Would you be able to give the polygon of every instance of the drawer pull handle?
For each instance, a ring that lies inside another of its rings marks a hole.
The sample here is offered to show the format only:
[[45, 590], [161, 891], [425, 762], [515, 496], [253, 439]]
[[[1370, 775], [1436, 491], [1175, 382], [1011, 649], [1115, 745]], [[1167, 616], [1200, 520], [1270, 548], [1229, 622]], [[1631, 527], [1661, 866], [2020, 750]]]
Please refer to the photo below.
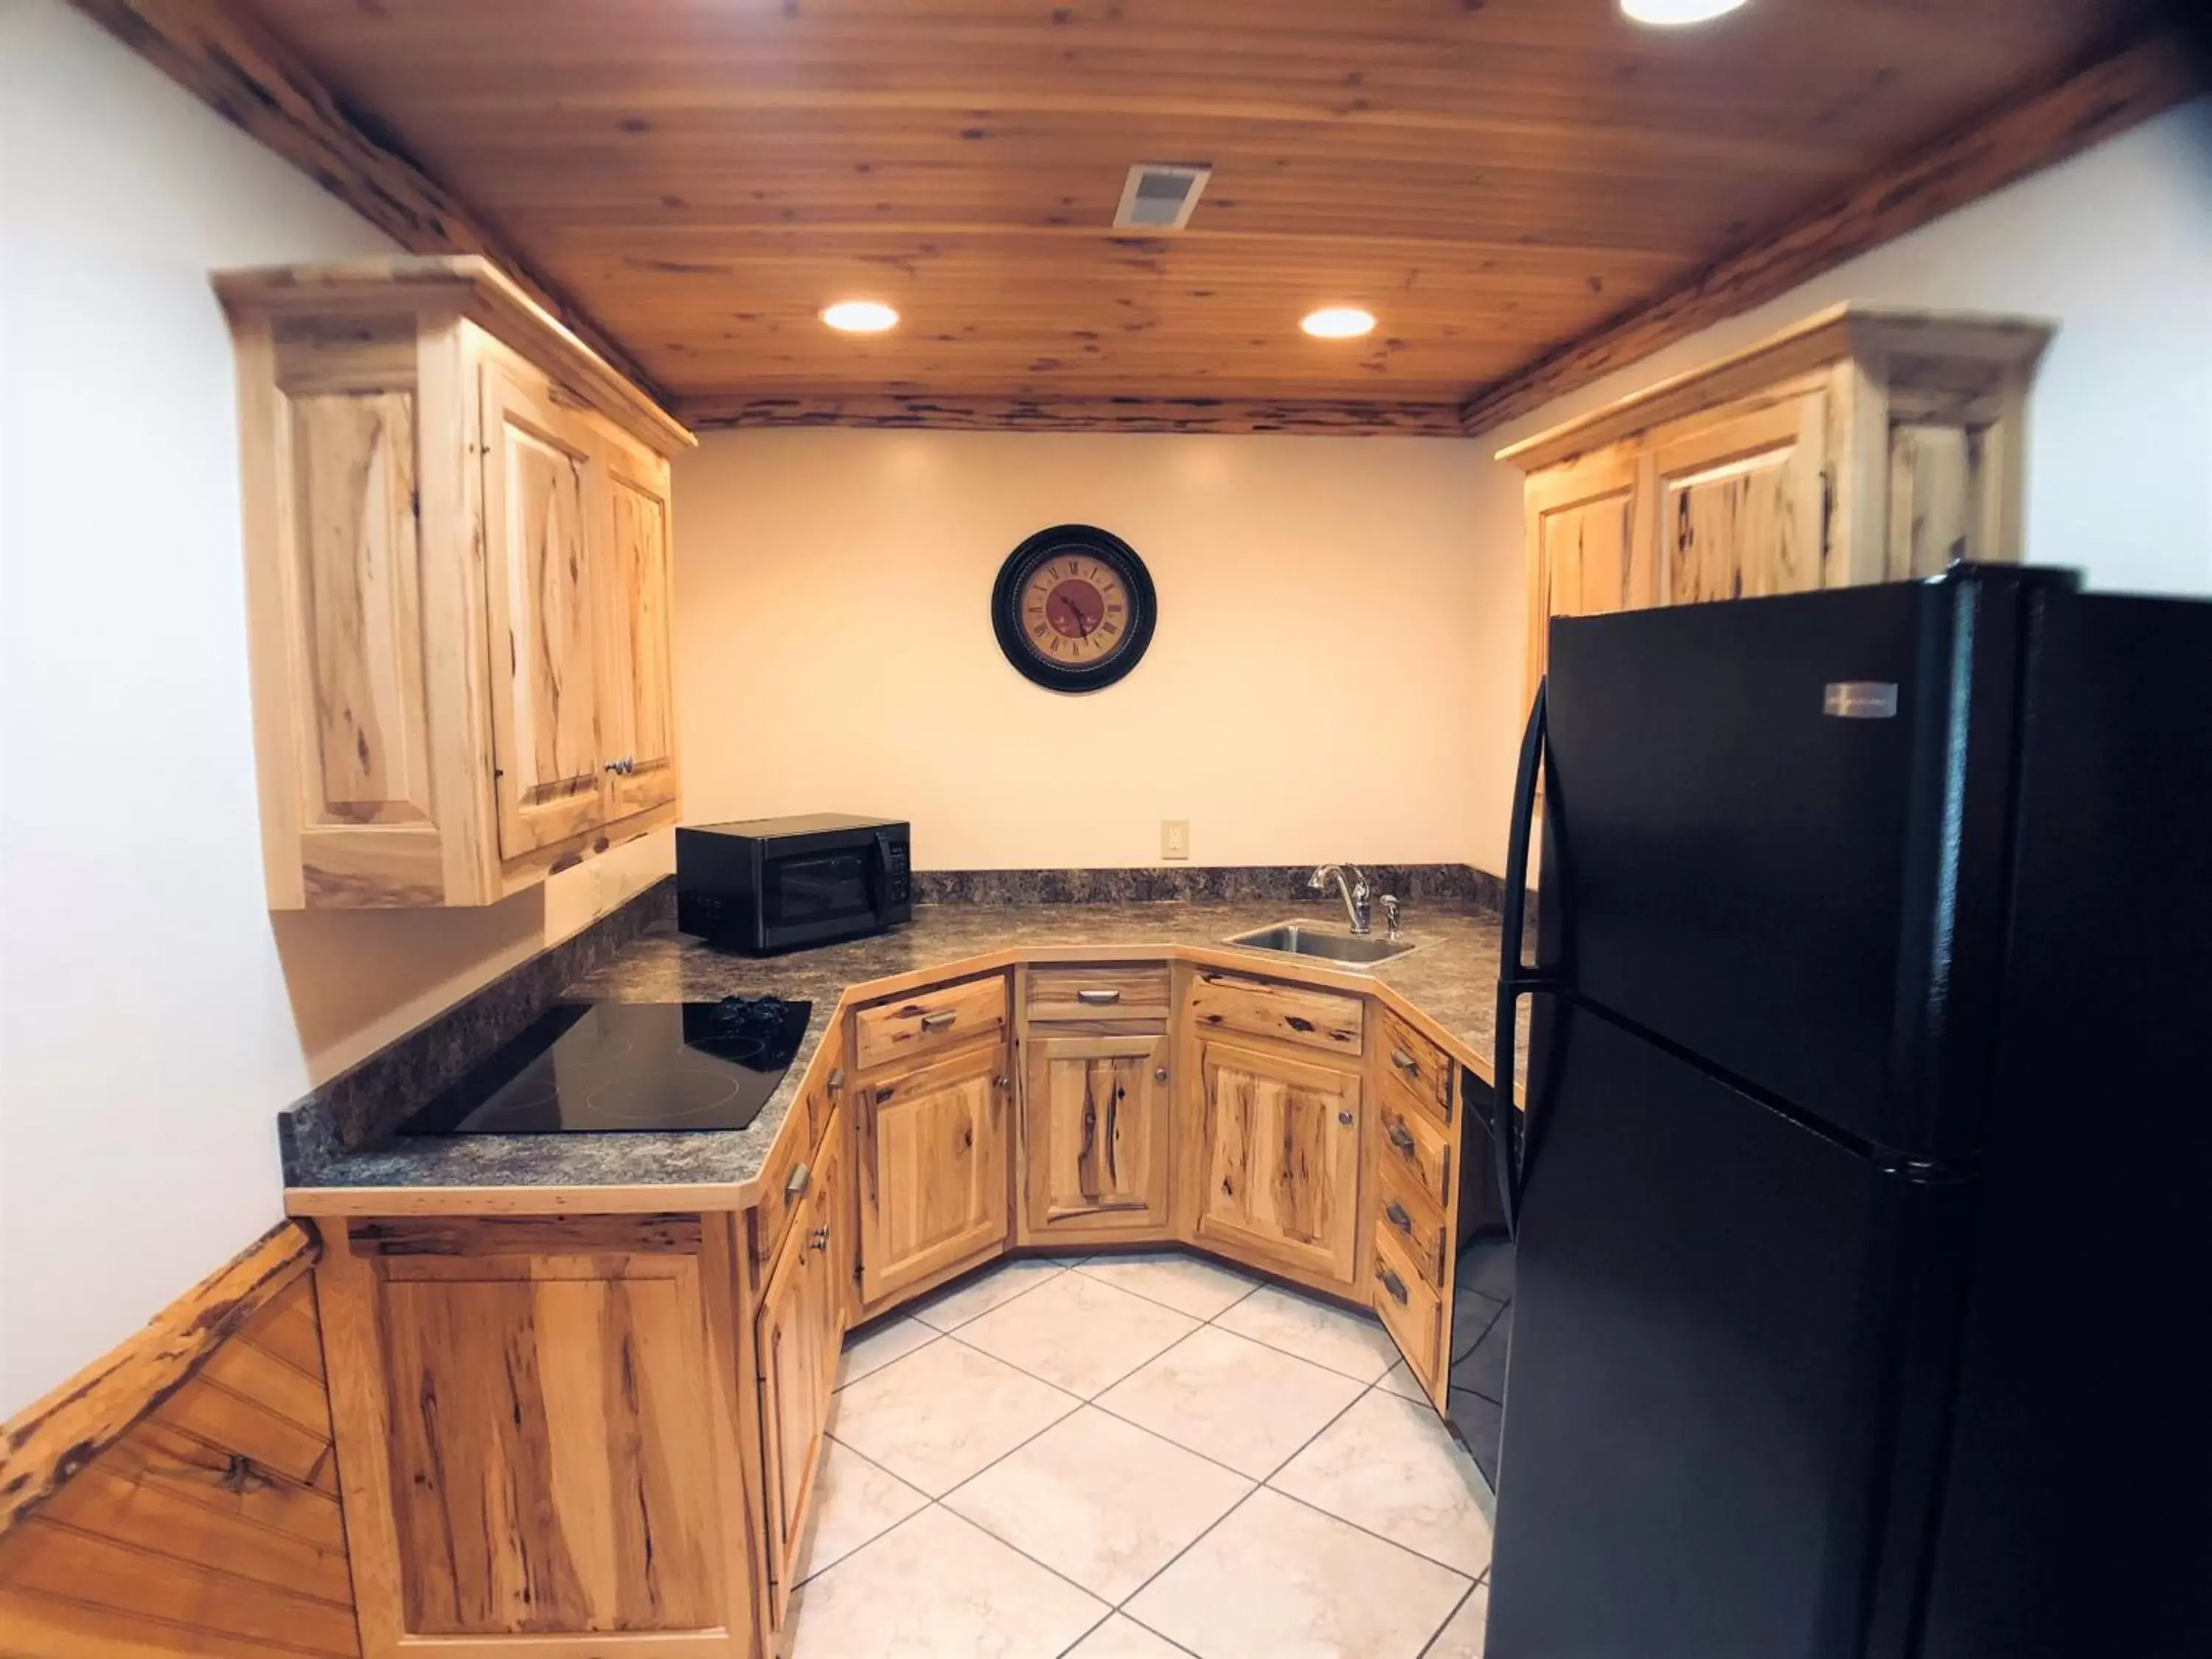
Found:
[[957, 1018], [957, 1012], [952, 1009], [923, 1014], [919, 1020], [920, 1030], [930, 1031], [945, 1029], [953, 1024]]
[[1415, 1140], [1403, 1124], [1393, 1122], [1389, 1127], [1388, 1139], [1391, 1146], [1408, 1158], [1415, 1157]]
[[1390, 1052], [1391, 1063], [1398, 1069], [1412, 1076], [1419, 1076], [1420, 1070], [1419, 1063], [1414, 1058], [1401, 1049], [1393, 1048]]
[[844, 1072], [842, 1066], [834, 1066], [830, 1071], [826, 1080], [828, 1088], [833, 1091], [842, 1088], [844, 1081]]
[[1409, 1237], [1413, 1231], [1413, 1224], [1411, 1216], [1397, 1200], [1392, 1200], [1386, 1204], [1385, 1213], [1390, 1223]]
[[784, 1194], [787, 1200], [795, 1199], [806, 1191], [811, 1181], [811, 1171], [808, 1165], [802, 1163], [793, 1167], [787, 1179]]
[[1076, 991], [1077, 1000], [1081, 1003], [1095, 1006], [1106, 1006], [1118, 1003], [1122, 994], [1119, 988], [1085, 988]]
[[1409, 1297], [1406, 1285], [1391, 1269], [1378, 1264], [1376, 1272], [1376, 1279], [1396, 1302], [1402, 1305], [1407, 1304]]

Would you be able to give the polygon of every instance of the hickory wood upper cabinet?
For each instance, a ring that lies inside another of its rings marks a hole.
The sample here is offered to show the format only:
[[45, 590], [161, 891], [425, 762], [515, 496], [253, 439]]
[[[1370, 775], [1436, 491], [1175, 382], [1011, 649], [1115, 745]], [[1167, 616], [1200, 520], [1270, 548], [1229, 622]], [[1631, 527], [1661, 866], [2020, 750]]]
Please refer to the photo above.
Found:
[[1505, 449], [1498, 456], [1526, 471], [1529, 694], [1543, 672], [1550, 619], [1703, 600], [1785, 593], [1934, 574], [1954, 559], [2013, 560], [2021, 553], [2027, 404], [2032, 377], [2054, 325], [2023, 318], [1938, 313], [1852, 304], [1833, 307], [1772, 338]]
[[248, 606], [266, 884], [276, 908], [485, 904], [674, 817], [678, 799], [669, 657], [669, 454], [692, 437], [480, 258], [404, 258], [220, 273], [214, 281], [230, 319], [239, 366]]

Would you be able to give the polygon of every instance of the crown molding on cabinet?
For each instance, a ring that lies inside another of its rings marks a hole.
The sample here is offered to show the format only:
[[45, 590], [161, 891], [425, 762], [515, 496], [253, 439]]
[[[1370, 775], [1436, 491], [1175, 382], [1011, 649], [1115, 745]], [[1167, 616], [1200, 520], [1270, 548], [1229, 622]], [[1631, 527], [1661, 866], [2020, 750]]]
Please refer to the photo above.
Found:
[[750, 396], [741, 394], [701, 396], [678, 400], [676, 413], [696, 429], [828, 427], [992, 431], [1253, 434], [1462, 436], [1458, 409], [1453, 404], [1310, 399], [990, 397], [976, 398], [888, 394], [864, 397], [793, 394]]
[[1753, 247], [1708, 266], [1687, 283], [1550, 352], [1510, 379], [1477, 392], [1462, 409], [1464, 430], [1478, 436], [1692, 334], [1776, 297], [1826, 270], [2145, 121], [2203, 88], [2203, 77], [2185, 44], [2169, 33], [2135, 40], [1860, 181], [1842, 197]]
[[665, 454], [696, 445], [692, 433], [586, 341], [537, 301], [505, 269], [487, 256], [468, 254], [441, 257], [399, 256], [327, 264], [263, 267], [218, 272], [211, 281], [229, 315], [301, 319], [325, 325], [336, 319], [364, 321], [400, 314], [450, 313], [464, 316], [532, 361], [640, 441]]
[[569, 299], [512, 252], [468, 205], [408, 160], [362, 130], [319, 78], [263, 27], [219, 0], [70, 0], [76, 7], [242, 131], [287, 160], [413, 254], [479, 255], [492, 262], [536, 304], [654, 400], [665, 404], [667, 397], [635, 360]]

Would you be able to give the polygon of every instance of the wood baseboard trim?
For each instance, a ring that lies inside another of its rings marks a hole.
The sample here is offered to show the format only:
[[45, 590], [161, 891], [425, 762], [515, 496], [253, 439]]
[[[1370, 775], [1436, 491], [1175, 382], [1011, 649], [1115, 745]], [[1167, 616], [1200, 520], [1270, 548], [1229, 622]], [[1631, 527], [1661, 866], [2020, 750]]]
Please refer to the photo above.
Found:
[[3, 1535], [76, 1474], [190, 1379], [217, 1347], [308, 1269], [320, 1253], [317, 1237], [297, 1221], [285, 1220], [165, 1309], [139, 1333], [25, 1409], [0, 1429], [0, 1535]]

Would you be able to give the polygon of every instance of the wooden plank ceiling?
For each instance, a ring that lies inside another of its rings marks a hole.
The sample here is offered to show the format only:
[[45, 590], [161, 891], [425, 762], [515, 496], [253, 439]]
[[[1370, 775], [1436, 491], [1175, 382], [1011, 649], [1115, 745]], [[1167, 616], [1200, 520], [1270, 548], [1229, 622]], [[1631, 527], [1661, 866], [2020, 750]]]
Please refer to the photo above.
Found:
[[[1610, 0], [253, 0], [264, 24], [327, 82], [353, 119], [449, 189], [696, 417], [811, 418], [908, 399], [1043, 406], [1105, 398], [1394, 406], [1401, 426], [1442, 424], [1521, 369], [1834, 198], [1857, 179], [2098, 52], [2138, 21], [2135, 0], [1762, 0], [1705, 28], [1657, 32], [1626, 22]], [[1110, 232], [1127, 167], [1133, 161], [1206, 161], [1215, 172], [1188, 230], [1166, 236]], [[903, 314], [900, 329], [873, 339], [835, 335], [817, 320], [822, 305], [847, 296], [884, 300]], [[1381, 325], [1364, 341], [1311, 341], [1296, 325], [1310, 307], [1349, 302], [1373, 310]]]

